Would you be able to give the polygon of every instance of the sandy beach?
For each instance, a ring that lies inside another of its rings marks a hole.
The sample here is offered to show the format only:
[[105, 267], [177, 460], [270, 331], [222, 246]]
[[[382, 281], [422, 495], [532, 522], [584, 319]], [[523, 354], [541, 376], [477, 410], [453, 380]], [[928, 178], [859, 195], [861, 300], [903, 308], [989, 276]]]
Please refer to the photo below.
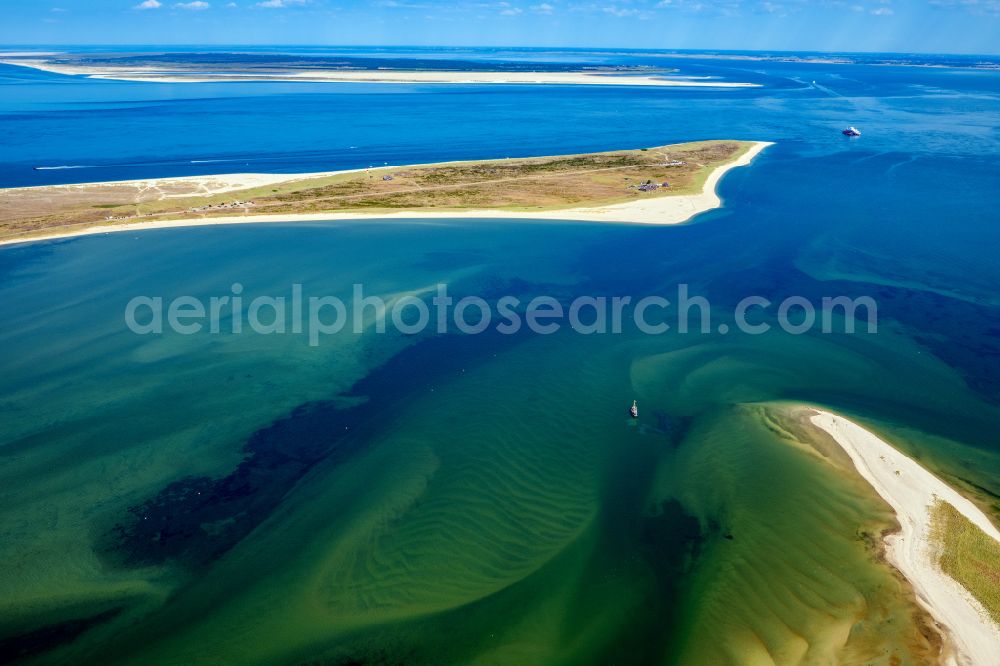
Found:
[[[105, 233], [181, 227], [259, 223], [281, 223], [377, 219], [396, 220], [422, 220], [470, 218], [570, 221], [671, 225], [681, 223], [700, 213], [719, 207], [722, 203], [716, 191], [719, 181], [731, 169], [749, 164], [762, 150], [773, 144], [769, 142], [756, 142], [736, 160], [718, 167], [708, 176], [700, 193], [688, 195], [662, 196], [607, 206], [524, 212], [500, 210], [420, 211], [389, 213], [324, 213], [227, 216], [174, 220], [160, 220], [120, 224], [100, 224], [64, 232], [45, 233], [30, 237], [0, 240], [0, 246], [12, 244]], [[186, 183], [193, 189], [207, 194], [357, 171], [358, 170], [302, 174], [234, 174], [120, 182], [139, 185], [153, 189], [169, 184]], [[86, 188], [108, 183], [93, 183], [58, 187]]]
[[64, 75], [137, 82], [190, 83], [229, 81], [298, 81], [344, 83], [425, 84], [520, 84], [631, 86], [735, 88], [761, 87], [752, 83], [715, 81], [681, 77], [672, 78], [656, 75], [631, 75], [627, 76], [596, 72], [507, 72], [371, 70], [336, 70], [253, 72], [207, 72], [187, 73], [166, 68], [144, 67], [105, 67], [57, 64], [35, 59], [0, 60], [0, 64], [22, 66]]
[[818, 410], [810, 422], [832, 436], [851, 458], [859, 473], [894, 510], [901, 528], [899, 532], [888, 536], [885, 541], [887, 558], [913, 586], [919, 601], [942, 628], [948, 644], [945, 659], [948, 664], [985, 666], [1000, 664], [1000, 629], [990, 618], [985, 608], [961, 585], [942, 571], [936, 562], [935, 547], [931, 539], [931, 507], [936, 500], [947, 502], [992, 538], [1000, 542], [1000, 532], [978, 507], [920, 465], [877, 436], [849, 420], [829, 412]]

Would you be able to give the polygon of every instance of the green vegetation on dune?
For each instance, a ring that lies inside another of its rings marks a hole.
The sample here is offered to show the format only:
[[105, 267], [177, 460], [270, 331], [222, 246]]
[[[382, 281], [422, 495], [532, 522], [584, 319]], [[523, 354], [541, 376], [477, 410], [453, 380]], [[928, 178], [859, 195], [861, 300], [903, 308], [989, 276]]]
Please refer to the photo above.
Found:
[[15, 237], [96, 224], [107, 225], [239, 215], [343, 213], [373, 214], [418, 211], [508, 210], [515, 213], [603, 206], [647, 199], [700, 193], [713, 170], [741, 158], [754, 144], [746, 141], [710, 140], [639, 149], [585, 154], [486, 160], [374, 168], [314, 176], [292, 177], [286, 181], [247, 188], [219, 190], [211, 175], [200, 180], [100, 183], [74, 188], [25, 188], [0, 191], [0, 237]]
[[[752, 143], [736, 141], [702, 141], [646, 149], [575, 155], [462, 162], [385, 168], [339, 176], [297, 181], [275, 192], [253, 191], [239, 194], [245, 199], [252, 192], [257, 212], [287, 213], [328, 211], [347, 212], [352, 210], [463, 209], [491, 208], [515, 210], [531, 209], [542, 210], [614, 204], [654, 196], [673, 196], [700, 192], [709, 174], [717, 167], [737, 159], [750, 149]], [[670, 182], [670, 186], [651, 192], [640, 192], [635, 187], [644, 182]], [[392, 176], [392, 180], [383, 182], [382, 175]]]
[[932, 509], [933, 536], [940, 547], [939, 563], [943, 571], [960, 583], [987, 609], [994, 621], [1000, 623], [1000, 544], [948, 503], [938, 500]]

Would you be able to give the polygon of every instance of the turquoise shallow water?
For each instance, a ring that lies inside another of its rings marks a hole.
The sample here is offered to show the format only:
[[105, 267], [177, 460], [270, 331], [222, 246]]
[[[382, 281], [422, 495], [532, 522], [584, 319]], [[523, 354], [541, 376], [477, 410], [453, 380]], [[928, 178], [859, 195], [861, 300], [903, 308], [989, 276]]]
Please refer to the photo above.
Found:
[[[991, 506], [1000, 490], [998, 350], [997, 79], [996, 73], [888, 67], [753, 64], [753, 74], [775, 85], [753, 92], [428, 89], [244, 85], [175, 87], [79, 82], [19, 72], [6, 81], [1, 130], [9, 138], [31, 128], [35, 144], [11, 142], [2, 173], [10, 185], [29, 177], [31, 162], [146, 164], [98, 170], [99, 178], [186, 172], [141, 158], [281, 153], [290, 169], [355, 165], [332, 148], [365, 137], [370, 153], [396, 162], [562, 152], [721, 136], [777, 141], [748, 168], [732, 171], [720, 186], [724, 207], [675, 228], [483, 221], [265, 225], [120, 233], [9, 247], [0, 250], [0, 498], [0, 640], [5, 656], [157, 662], [506, 663], [754, 663], [757, 659], [918, 663], [934, 648], [904, 587], [874, 557], [872, 543], [891, 518], [835, 457], [819, 460], [789, 403], [813, 402], [856, 416]], [[713, 322], [726, 322], [743, 296], [873, 296], [880, 306], [878, 334], [644, 335], [629, 327], [620, 335], [419, 336], [337, 334], [311, 348], [305, 335], [133, 335], [123, 324], [124, 305], [134, 296], [226, 295], [238, 281], [246, 297], [286, 294], [295, 282], [309, 294], [348, 296], [354, 282], [376, 295], [429, 297], [434, 284], [485, 297], [673, 295], [679, 282], [711, 300]], [[279, 106], [289, 121], [273, 134], [249, 131]], [[200, 153], [164, 140], [196, 126]], [[837, 131], [847, 121], [864, 128], [861, 141], [845, 141]], [[642, 417], [633, 425], [623, 410], [637, 397]], [[227, 117], [229, 129], [210, 131], [209, 117]], [[323, 146], [319, 156], [294, 149], [307, 143]], [[164, 127], [150, 133], [151, 107]]]

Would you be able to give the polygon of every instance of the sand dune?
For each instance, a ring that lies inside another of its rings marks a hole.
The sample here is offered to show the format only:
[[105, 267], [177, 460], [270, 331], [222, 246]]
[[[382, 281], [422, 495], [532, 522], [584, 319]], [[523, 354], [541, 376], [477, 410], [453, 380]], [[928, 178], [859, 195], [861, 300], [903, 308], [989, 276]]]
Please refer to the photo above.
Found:
[[912, 585], [919, 601], [943, 628], [954, 654], [946, 654], [947, 663], [980, 666], [1000, 664], [1000, 629], [990, 618], [985, 608], [961, 585], [942, 571], [936, 562], [935, 548], [931, 539], [931, 508], [936, 499], [947, 502], [991, 537], [1000, 542], [1000, 533], [985, 514], [970, 501], [917, 463], [877, 436], [843, 417], [821, 410], [810, 418], [813, 424], [830, 434], [849, 455], [858, 471], [896, 512], [901, 531], [886, 538], [887, 557]]

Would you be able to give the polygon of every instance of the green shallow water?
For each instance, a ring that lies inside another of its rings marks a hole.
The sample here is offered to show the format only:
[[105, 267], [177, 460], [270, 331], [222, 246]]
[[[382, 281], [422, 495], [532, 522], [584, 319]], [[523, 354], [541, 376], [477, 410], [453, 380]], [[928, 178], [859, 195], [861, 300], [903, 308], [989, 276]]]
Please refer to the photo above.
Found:
[[[909, 258], [883, 268], [880, 282], [860, 273], [835, 278], [807, 234], [765, 236], [769, 224], [736, 205], [741, 223], [720, 213], [701, 224], [673, 229], [485, 222], [275, 226], [126, 233], [3, 250], [3, 422], [0, 443], [0, 637], [3, 654], [46, 663], [679, 663], [925, 663], [938, 647], [907, 587], [878, 558], [878, 536], [893, 520], [830, 442], [803, 425], [802, 404], [822, 405], [858, 419], [991, 507], [1000, 473], [993, 432], [1000, 421], [989, 358], [991, 311], [973, 289], [955, 300], [921, 284]], [[713, 299], [713, 321], [727, 321], [734, 301], [747, 294], [821, 296], [872, 287], [884, 306], [879, 334], [643, 334], [628, 325], [621, 334], [411, 336], [339, 333], [311, 348], [305, 335], [133, 335], [122, 324], [124, 305], [134, 295], [226, 294], [239, 281], [246, 297], [286, 294], [294, 282], [311, 294], [349, 295], [353, 282], [390, 300], [408, 294], [428, 299], [439, 282], [458, 296], [668, 294], [679, 280]], [[642, 418], [633, 423], [624, 409], [637, 398]], [[843, 245], [837, 271], [854, 265]], [[714, 250], [730, 262], [703, 261]]]

